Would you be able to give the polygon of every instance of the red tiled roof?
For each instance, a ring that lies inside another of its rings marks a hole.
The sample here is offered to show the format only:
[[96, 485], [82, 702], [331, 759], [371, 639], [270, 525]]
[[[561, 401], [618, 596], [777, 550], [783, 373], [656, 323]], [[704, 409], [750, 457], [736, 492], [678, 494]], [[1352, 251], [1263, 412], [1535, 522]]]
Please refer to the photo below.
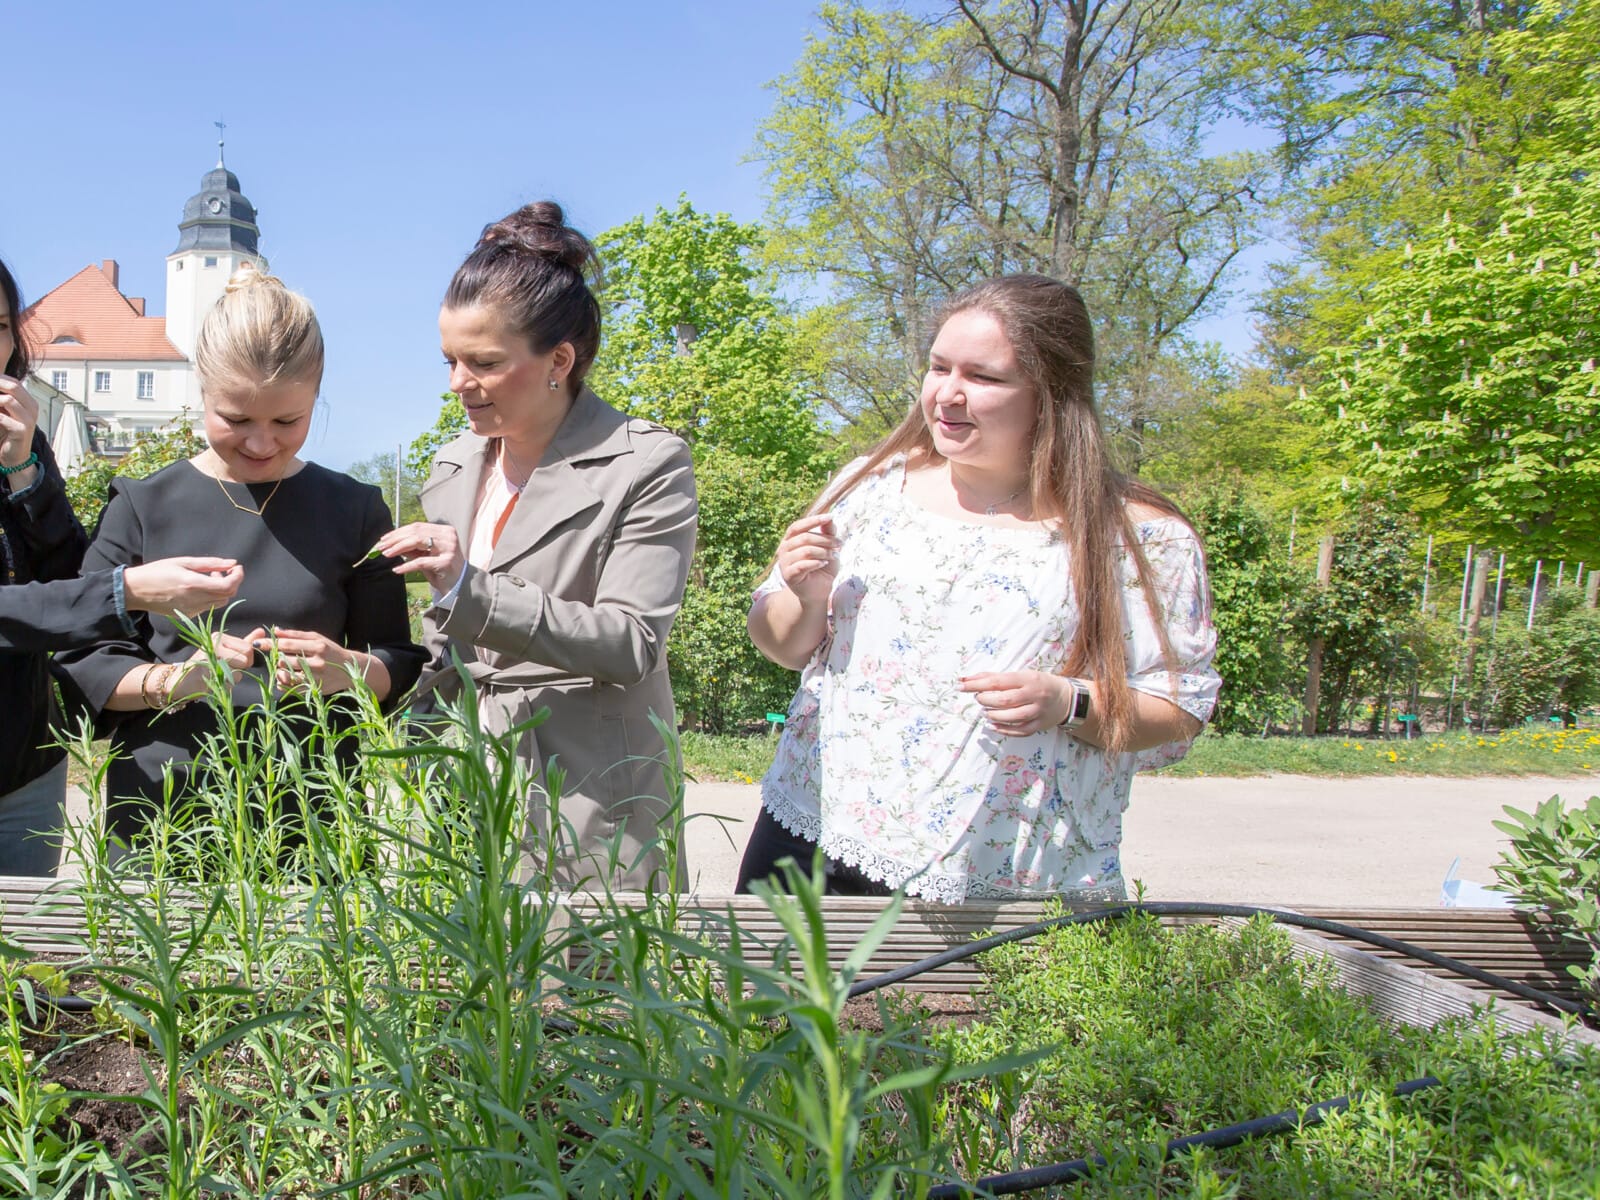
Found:
[[186, 360], [165, 336], [165, 317], [141, 316], [143, 305], [126, 299], [116, 287], [116, 262], [108, 260], [103, 266], [89, 265], [23, 311], [20, 330], [39, 361], [66, 360]]

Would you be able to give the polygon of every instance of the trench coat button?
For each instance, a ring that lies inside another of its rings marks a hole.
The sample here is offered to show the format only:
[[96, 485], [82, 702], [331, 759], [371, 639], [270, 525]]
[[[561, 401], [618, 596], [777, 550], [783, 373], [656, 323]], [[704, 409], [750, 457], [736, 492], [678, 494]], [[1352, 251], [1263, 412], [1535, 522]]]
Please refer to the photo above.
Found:
[[512, 576], [509, 578], [511, 583], [515, 586], [521, 588], [526, 587], [526, 581], [520, 577]]

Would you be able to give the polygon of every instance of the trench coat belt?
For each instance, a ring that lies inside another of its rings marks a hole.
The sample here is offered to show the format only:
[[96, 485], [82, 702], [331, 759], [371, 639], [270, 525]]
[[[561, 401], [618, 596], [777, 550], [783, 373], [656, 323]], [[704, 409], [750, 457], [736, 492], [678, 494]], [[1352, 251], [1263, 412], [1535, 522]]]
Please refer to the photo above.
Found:
[[[486, 688], [512, 690], [577, 684], [587, 685], [593, 682], [590, 678], [573, 674], [559, 669], [525, 662], [496, 666], [480, 661], [461, 664], [480, 691]], [[460, 679], [456, 664], [448, 663], [425, 671], [417, 686], [416, 695], [420, 697], [437, 690], [446, 696], [455, 695]]]

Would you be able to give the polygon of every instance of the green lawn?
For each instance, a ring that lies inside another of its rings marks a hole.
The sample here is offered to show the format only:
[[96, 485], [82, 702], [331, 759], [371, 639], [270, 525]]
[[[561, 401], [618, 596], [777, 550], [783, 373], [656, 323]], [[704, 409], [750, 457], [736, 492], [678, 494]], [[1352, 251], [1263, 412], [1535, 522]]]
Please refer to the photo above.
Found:
[[[1397, 739], [1201, 736], [1186, 758], [1159, 773], [1176, 776], [1250, 776], [1283, 773], [1323, 776], [1426, 775], [1463, 777], [1527, 775], [1581, 777], [1600, 774], [1600, 728], [1568, 730], [1528, 728], [1489, 734], [1454, 732], [1409, 740]], [[683, 734], [683, 750], [688, 771], [697, 780], [755, 782], [769, 766], [775, 741], [769, 736], [739, 737], [690, 733]]]

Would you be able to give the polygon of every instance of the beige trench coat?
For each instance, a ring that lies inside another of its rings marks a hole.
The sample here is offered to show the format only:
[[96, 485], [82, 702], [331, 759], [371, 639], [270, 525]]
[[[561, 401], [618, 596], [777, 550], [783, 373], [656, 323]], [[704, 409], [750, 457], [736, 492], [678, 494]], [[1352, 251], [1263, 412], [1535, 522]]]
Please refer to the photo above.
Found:
[[[448, 668], [452, 649], [479, 683], [481, 720], [489, 732], [503, 732], [548, 706], [547, 722], [525, 734], [519, 751], [535, 780], [554, 762], [566, 772], [560, 802], [562, 837], [572, 842], [555, 867], [563, 887], [595, 887], [605, 878], [613, 888], [638, 889], [666, 865], [660, 838], [669, 832], [679, 844], [677, 887], [686, 876], [680, 828], [663, 825], [672, 810], [663, 767], [667, 750], [649, 715], [674, 725], [675, 709], [667, 673], [666, 642], [683, 594], [695, 542], [697, 507], [690, 452], [684, 441], [657, 425], [621, 415], [584, 387], [511, 513], [486, 571], [468, 568], [451, 609], [432, 608], [424, 615], [425, 641], [435, 668]], [[489, 439], [467, 432], [440, 450], [421, 496], [428, 520], [453, 526], [465, 546], [492, 446]], [[530, 795], [530, 847], [539, 845], [551, 821], [539, 786]], [[454, 673], [444, 669], [439, 691], [448, 698]], [[619, 852], [615, 870], [606, 865], [614, 845]], [[531, 850], [524, 869], [537, 867]]]

